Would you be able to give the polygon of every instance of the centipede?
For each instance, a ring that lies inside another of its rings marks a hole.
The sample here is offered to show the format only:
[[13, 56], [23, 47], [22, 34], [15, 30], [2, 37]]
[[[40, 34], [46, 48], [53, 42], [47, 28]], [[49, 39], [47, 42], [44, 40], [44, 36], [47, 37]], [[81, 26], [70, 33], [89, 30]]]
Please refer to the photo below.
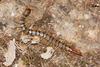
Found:
[[[26, 26], [24, 22], [26, 18], [30, 15], [31, 11], [31, 9], [27, 8], [26, 8], [22, 15], [21, 20], [20, 22], [23, 29], [23, 32], [25, 32], [26, 28], [27, 30], [27, 34], [33, 37], [34, 36], [38, 36], [48, 41], [49, 44], [53, 42], [55, 42], [54, 46], [55, 44], [55, 46], [60, 48], [63, 49], [64, 49], [77, 55], [82, 56], [82, 53], [78, 50], [77, 50], [73, 47], [72, 47], [70, 42], [66, 41], [64, 41], [64, 42], [59, 40], [59, 39], [54, 38], [53, 36], [48, 34], [48, 33], [41, 31], [37, 29], [28, 28]], [[35, 27], [34, 25], [33, 27]], [[37, 25], [37, 27], [38, 27], [38, 26]], [[50, 31], [49, 30], [49, 32], [50, 32]]]
[[49, 42], [49, 44], [53, 42], [56, 42], [54, 44], [55, 46], [60, 48], [63, 49], [68, 50], [68, 51], [78, 55], [81, 56], [82, 56], [81, 52], [76, 50], [73, 46], [72, 48], [72, 43], [65, 41], [61, 41], [55, 38], [51, 35], [50, 35], [45, 32], [43, 32], [39, 30], [29, 30], [29, 32], [28, 32], [30, 36], [38, 36], [45, 39]]

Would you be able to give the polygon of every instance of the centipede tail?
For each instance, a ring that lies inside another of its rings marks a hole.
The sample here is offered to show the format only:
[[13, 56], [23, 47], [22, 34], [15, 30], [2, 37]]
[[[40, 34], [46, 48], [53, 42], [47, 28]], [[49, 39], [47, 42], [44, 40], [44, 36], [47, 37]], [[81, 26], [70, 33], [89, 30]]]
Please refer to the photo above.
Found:
[[30, 15], [31, 11], [31, 9], [30, 8], [26, 8], [22, 15], [25, 17], [28, 17]]
[[68, 50], [68, 51], [77, 55], [82, 56], [82, 54], [78, 49], [72, 48], [74, 49], [70, 48], [72, 50]]

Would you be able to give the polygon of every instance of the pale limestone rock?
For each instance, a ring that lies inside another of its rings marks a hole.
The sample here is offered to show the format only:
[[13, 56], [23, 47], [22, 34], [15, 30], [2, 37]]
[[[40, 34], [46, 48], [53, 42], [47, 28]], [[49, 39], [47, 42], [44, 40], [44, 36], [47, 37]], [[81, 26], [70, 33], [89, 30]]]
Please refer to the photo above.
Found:
[[46, 52], [41, 54], [41, 56], [43, 59], [47, 59], [51, 58], [54, 52], [54, 49], [51, 47], [47, 47], [47, 51]]
[[6, 59], [6, 60], [3, 64], [6, 66], [10, 66], [13, 62], [16, 57], [16, 48], [15, 43], [16, 45], [15, 40], [15, 39], [11, 40], [10, 40], [8, 44], [8, 50], [5, 54], [4, 56]]

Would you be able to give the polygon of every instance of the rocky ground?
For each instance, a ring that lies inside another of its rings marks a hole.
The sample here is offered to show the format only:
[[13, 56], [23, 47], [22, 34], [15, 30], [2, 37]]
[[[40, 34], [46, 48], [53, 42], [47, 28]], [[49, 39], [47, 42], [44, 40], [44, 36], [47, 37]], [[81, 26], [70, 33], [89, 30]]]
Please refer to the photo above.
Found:
[[0, 0], [0, 67], [100, 67], [100, 0]]

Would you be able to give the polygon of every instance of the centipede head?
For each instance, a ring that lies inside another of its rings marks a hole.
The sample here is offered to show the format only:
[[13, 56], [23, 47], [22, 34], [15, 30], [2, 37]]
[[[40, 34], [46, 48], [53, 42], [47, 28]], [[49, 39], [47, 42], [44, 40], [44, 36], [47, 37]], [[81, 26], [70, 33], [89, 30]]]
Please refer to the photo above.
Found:
[[30, 8], [26, 8], [24, 12], [23, 11], [23, 16], [28, 17], [30, 15], [31, 11], [31, 9]]

